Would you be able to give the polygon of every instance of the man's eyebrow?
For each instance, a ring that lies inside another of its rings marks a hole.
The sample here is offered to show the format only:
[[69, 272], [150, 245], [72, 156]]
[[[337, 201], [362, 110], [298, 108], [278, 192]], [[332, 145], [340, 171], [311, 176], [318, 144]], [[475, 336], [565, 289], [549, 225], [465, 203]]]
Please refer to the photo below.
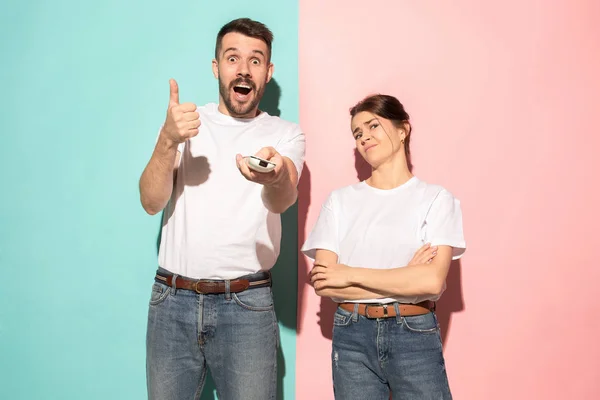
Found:
[[[224, 54], [230, 51], [239, 51], [239, 49], [234, 47], [229, 47], [223, 51], [223, 55]], [[259, 50], [252, 50], [253, 53], [257, 53], [263, 56], [264, 57], [266, 57], [263, 51]]]
[[223, 51], [223, 54], [227, 53], [229, 51], [238, 51], [238, 49], [234, 47], [231, 47], [227, 48], [227, 49]]

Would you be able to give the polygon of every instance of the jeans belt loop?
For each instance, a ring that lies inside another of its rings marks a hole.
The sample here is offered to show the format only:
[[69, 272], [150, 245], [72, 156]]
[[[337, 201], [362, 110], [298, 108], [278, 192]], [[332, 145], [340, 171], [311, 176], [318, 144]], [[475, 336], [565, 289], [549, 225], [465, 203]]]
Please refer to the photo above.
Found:
[[230, 285], [230, 280], [226, 280], [224, 281], [225, 287], [225, 298], [228, 302], [231, 298]]
[[352, 320], [353, 322], [357, 322], [358, 320], [358, 313], [359, 303], [355, 303], [354, 305], [354, 309], [352, 315]]
[[394, 305], [394, 309], [396, 313], [396, 319], [397, 323], [401, 323], [402, 316], [401, 315], [398, 302], [394, 302], [393, 305]]
[[176, 288], [177, 290], [176, 283], [177, 278], [179, 275], [177, 274], [173, 274], [172, 277], [171, 290], [172, 288], [172, 294], [176, 295]]

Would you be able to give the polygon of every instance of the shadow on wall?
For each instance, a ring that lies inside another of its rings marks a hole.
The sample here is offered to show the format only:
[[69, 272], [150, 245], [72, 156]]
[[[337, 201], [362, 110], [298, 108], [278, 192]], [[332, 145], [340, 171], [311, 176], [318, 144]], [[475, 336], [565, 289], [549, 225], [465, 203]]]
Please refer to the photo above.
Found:
[[[298, 237], [297, 246], [299, 250], [302, 247], [306, 239], [305, 231], [308, 212], [310, 206], [311, 200], [310, 196], [311, 192], [311, 172], [306, 162], [298, 186]], [[298, 252], [298, 296], [298, 318], [298, 322], [302, 321], [304, 314], [303, 306], [304, 304], [305, 292], [312, 292], [313, 289], [309, 282], [308, 275], [310, 267], [302, 253]], [[298, 324], [297, 332], [300, 333], [302, 325]]]
[[[446, 344], [451, 324], [451, 319], [452, 313], [459, 312], [464, 309], [464, 304], [462, 291], [461, 270], [460, 259], [452, 262], [447, 278], [447, 288], [440, 299], [436, 304], [436, 315], [439, 322], [443, 345]], [[318, 315], [322, 335], [331, 340], [332, 338], [333, 322], [334, 316], [337, 306], [330, 298], [321, 298], [320, 309]], [[371, 176], [371, 167], [363, 158], [358, 151], [354, 148], [355, 167], [358, 180], [362, 181]], [[414, 169], [411, 163], [409, 168], [412, 173]], [[302, 236], [304, 231], [300, 230]]]
[[357, 177], [360, 182], [365, 180], [371, 176], [371, 167], [360, 154], [356, 148], [354, 150], [355, 170], [356, 168]]
[[462, 288], [462, 281], [461, 277], [462, 269], [460, 260], [454, 260], [451, 264], [446, 281], [447, 283], [447, 288], [436, 305], [436, 315], [439, 322], [443, 344], [446, 344], [451, 325], [452, 313], [460, 312], [465, 309]]
[[281, 88], [274, 77], [267, 85], [265, 92], [260, 104], [260, 109], [264, 111], [273, 116], [281, 116], [281, 111], [279, 108], [279, 104], [281, 96]]

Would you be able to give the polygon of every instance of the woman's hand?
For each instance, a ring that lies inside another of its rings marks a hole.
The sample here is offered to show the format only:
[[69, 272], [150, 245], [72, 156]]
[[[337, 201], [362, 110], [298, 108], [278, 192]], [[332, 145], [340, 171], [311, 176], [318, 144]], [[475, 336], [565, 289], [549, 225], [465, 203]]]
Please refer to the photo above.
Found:
[[418, 249], [411, 260], [407, 265], [429, 264], [437, 254], [438, 246], [432, 246], [428, 243]]
[[345, 288], [350, 286], [353, 284], [352, 275], [353, 268], [343, 264], [331, 263], [319, 260], [315, 260], [314, 266], [310, 273], [310, 280], [316, 291], [326, 287], [331, 288]]

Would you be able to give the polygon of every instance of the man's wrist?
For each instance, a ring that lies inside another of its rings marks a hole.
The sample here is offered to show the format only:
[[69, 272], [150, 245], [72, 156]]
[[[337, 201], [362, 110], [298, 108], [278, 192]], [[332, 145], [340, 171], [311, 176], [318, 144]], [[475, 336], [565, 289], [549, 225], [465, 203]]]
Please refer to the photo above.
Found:
[[169, 138], [168, 134], [164, 131], [164, 127], [163, 129], [160, 133], [159, 139], [159, 143], [162, 147], [162, 148], [166, 150], [170, 150], [177, 149], [180, 143], [176, 142]]
[[276, 190], [285, 186], [286, 181], [289, 181], [289, 173], [285, 164], [286, 163], [284, 163], [281, 170], [279, 174], [274, 181], [264, 185], [268, 187]]

